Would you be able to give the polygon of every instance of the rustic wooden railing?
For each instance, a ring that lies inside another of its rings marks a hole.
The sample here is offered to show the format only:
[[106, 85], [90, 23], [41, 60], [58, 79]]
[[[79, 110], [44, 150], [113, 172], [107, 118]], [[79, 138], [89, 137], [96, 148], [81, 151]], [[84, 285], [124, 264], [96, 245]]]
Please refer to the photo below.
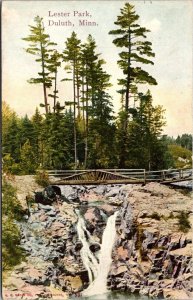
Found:
[[192, 169], [186, 168], [188, 169], [173, 169], [154, 171], [147, 171], [144, 169], [102, 169], [80, 170], [47, 170], [50, 177], [51, 183], [63, 185], [64, 184], [99, 184], [104, 183], [102, 184], [117, 183], [137, 183], [158, 182], [162, 183], [167, 184], [174, 182], [186, 181], [187, 180], [192, 180]]

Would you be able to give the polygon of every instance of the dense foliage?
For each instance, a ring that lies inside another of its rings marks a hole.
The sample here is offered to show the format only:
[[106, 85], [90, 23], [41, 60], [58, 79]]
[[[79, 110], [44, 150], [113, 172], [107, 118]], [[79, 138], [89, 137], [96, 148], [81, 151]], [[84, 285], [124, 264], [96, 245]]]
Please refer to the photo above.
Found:
[[[123, 73], [123, 78], [119, 79], [122, 107], [116, 118], [113, 109], [112, 100], [108, 90], [111, 85], [110, 76], [104, 69], [105, 62], [97, 50], [97, 46], [93, 37], [89, 34], [86, 41], [81, 41], [74, 31], [65, 42], [63, 50], [59, 53], [57, 49], [57, 44], [50, 41], [50, 37], [46, 32], [42, 18], [36, 17], [27, 37], [22, 39], [29, 44], [25, 51], [35, 57], [35, 62], [39, 65], [40, 69], [36, 77], [29, 80], [31, 84], [43, 84], [43, 101], [39, 105], [45, 109], [45, 114], [40, 114], [38, 107], [31, 119], [27, 116], [19, 118], [4, 101], [3, 106], [3, 160], [5, 172], [17, 174], [34, 174], [38, 168], [46, 169], [99, 168], [138, 168], [155, 169], [173, 167], [176, 157], [168, 149], [169, 144], [177, 144], [190, 150], [191, 145], [190, 136], [185, 135], [169, 142], [167, 137], [161, 136], [165, 123], [163, 106], [154, 106], [150, 89], [143, 93], [139, 92], [141, 85], [157, 85], [156, 81], [144, 68], [147, 64], [153, 65], [152, 59], [155, 55], [152, 49], [152, 44], [147, 39], [148, 29], [140, 26], [139, 16], [136, 14], [134, 6], [126, 2], [115, 22], [118, 29], [113, 30], [109, 33], [115, 36], [113, 43], [122, 50], [119, 54], [120, 58], [117, 62]], [[71, 89], [72, 97], [64, 102], [60, 100], [58, 88], [58, 77], [63, 77], [62, 81], [66, 88]]]
[[169, 152], [173, 160], [173, 166], [176, 168], [182, 168], [187, 167], [191, 168], [192, 164], [192, 151], [189, 150], [178, 145], [174, 144], [170, 144], [168, 147]]
[[191, 226], [191, 224], [188, 218], [188, 213], [187, 213], [183, 211], [178, 215], [178, 220], [179, 230], [185, 233], [186, 233], [190, 230]]
[[178, 145], [191, 151], [192, 151], [192, 135], [190, 134], [182, 134], [182, 136], [179, 136], [179, 134], [175, 141], [177, 145]]
[[24, 257], [24, 253], [20, 247], [20, 232], [18, 227], [15, 222], [15, 220], [20, 221], [23, 214], [21, 205], [16, 197], [16, 190], [5, 180], [3, 180], [2, 191], [2, 225], [3, 229], [2, 234], [2, 261], [3, 271], [9, 270], [14, 266], [18, 264]]

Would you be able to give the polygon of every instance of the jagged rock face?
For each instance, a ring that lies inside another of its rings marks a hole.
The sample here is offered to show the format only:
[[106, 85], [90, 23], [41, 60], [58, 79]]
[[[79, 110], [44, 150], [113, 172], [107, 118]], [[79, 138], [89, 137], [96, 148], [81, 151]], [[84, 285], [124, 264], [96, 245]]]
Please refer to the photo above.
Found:
[[189, 219], [192, 223], [191, 202], [189, 198], [166, 187], [162, 187], [158, 184], [149, 184], [144, 187], [134, 187], [128, 198], [124, 202], [119, 214], [119, 222], [117, 222], [117, 236], [113, 251], [113, 263], [109, 274], [108, 283], [110, 289], [121, 290], [127, 290], [133, 292], [138, 292], [143, 295], [174, 299], [191, 299], [193, 294], [193, 282], [192, 247], [191, 228], [185, 234], [179, 230], [178, 219], [177, 217], [182, 209], [189, 215]]
[[106, 222], [108, 217], [106, 213], [101, 209], [98, 207], [90, 207], [89, 209], [88, 207], [83, 215], [83, 216], [86, 222], [86, 227], [92, 236], [93, 240], [94, 240], [97, 242], [101, 242], [104, 229], [106, 225]]
[[[31, 289], [31, 286], [37, 286], [42, 288], [37, 292], [44, 298], [50, 290], [50, 285], [61, 290], [54, 293], [62, 295], [64, 300], [69, 295], [78, 292], [83, 289], [83, 282], [88, 282], [88, 275], [83, 265], [79, 254], [81, 247], [78, 240], [76, 229], [77, 216], [74, 210], [74, 205], [66, 203], [58, 204], [54, 203], [52, 206], [40, 204], [35, 204], [30, 210], [30, 215], [28, 222], [19, 224], [22, 232], [21, 246], [26, 252], [29, 255], [26, 263], [24, 262], [24, 266], [25, 272], [14, 271], [11, 276], [14, 283], [16, 278], [22, 282], [18, 290], [20, 293], [28, 290], [32, 293], [37, 293]], [[45, 290], [44, 286], [48, 287]]]
[[[192, 254], [192, 238], [190, 230], [186, 233], [179, 231], [178, 216], [181, 210], [187, 213], [191, 222], [193, 221], [191, 210], [191, 199], [169, 188], [154, 183], [142, 187], [138, 185], [131, 185], [73, 186], [61, 186], [61, 197], [54, 198], [50, 204], [35, 203], [30, 209], [30, 215], [27, 221], [19, 224], [22, 232], [21, 244], [28, 254], [27, 260], [15, 269], [5, 283], [5, 290], [33, 293], [34, 299], [47, 298], [52, 298], [52, 294], [57, 295], [57, 299], [66, 299], [70, 295], [78, 293], [88, 286], [88, 274], [82, 261], [80, 254], [82, 246], [77, 234], [76, 226], [78, 218], [76, 213], [77, 209], [85, 219], [86, 227], [93, 239], [89, 249], [94, 253], [99, 251], [102, 236], [108, 217], [119, 209], [119, 213], [116, 221], [117, 235], [112, 254], [113, 260], [108, 279], [108, 285], [110, 289], [125, 290], [151, 296], [157, 296], [174, 299], [188, 299], [193, 291], [191, 258]], [[22, 186], [22, 195], [24, 195], [24, 186]]]
[[[76, 212], [77, 209], [84, 217], [87, 229], [92, 236], [92, 241], [90, 248], [93, 253], [100, 251], [100, 244], [108, 216], [114, 213], [117, 206], [108, 203], [107, 199], [113, 200], [105, 196], [105, 192], [110, 192], [111, 188], [106, 186], [94, 186], [84, 187], [66, 186], [61, 188], [51, 187], [40, 191], [36, 191], [36, 195], [40, 196], [30, 208], [27, 221], [18, 223], [21, 229], [21, 246], [26, 252], [27, 256], [27, 261], [22, 263], [21, 267], [15, 268], [5, 286], [12, 291], [11, 281], [16, 282], [16, 287], [12, 288], [16, 291], [34, 293], [35, 297], [45, 297], [52, 292], [52, 288], [58, 288], [62, 293], [54, 291], [57, 295], [61, 294], [64, 300], [69, 295], [78, 293], [88, 286], [88, 274], [82, 261], [80, 254], [82, 246], [77, 234], [76, 226], [78, 218]], [[116, 193], [109, 195], [116, 200]], [[38, 286], [37, 293], [33, 287]], [[100, 202], [99, 206], [94, 205]]]

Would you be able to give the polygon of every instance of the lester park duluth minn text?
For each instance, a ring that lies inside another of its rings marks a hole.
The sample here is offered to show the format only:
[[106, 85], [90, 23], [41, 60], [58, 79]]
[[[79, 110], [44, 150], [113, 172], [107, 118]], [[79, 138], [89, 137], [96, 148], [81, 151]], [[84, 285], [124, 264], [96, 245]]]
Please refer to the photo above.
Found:
[[[84, 17], [91, 18], [92, 16], [87, 10], [83, 12], [78, 11], [66, 12], [55, 12], [49, 11], [48, 13], [49, 17], [54, 18], [62, 18], [75, 17], [80, 18]], [[53, 20], [48, 20], [48, 26], [74, 26], [74, 24], [71, 19], [70, 21], [69, 19], [64, 21], [59, 19], [56, 21], [52, 19]], [[79, 21], [78, 25], [81, 26], [98, 26], [98, 24], [94, 21], [90, 21], [86, 19], [80, 19], [77, 21]]]
[[92, 17], [92, 16], [87, 10], [83, 12], [78, 11], [68, 12], [55, 12], [49, 11], [48, 13], [49, 17], [73, 17], [71, 16], [76, 17]]

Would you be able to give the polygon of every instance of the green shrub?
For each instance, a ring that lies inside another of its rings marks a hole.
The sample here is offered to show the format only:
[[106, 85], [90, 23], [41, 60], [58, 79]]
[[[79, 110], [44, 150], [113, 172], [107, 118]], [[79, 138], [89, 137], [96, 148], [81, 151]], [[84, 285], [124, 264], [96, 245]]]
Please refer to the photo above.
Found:
[[20, 247], [20, 231], [17, 225], [15, 224], [13, 219], [9, 216], [10, 217], [3, 216], [2, 219], [2, 262], [3, 270], [4, 272], [10, 270], [16, 265], [20, 263], [25, 258], [25, 254], [24, 250]]
[[[189, 150], [182, 147], [178, 145], [169, 145], [168, 148], [171, 155], [173, 159], [174, 163], [173, 167], [176, 168], [191, 167], [192, 163], [192, 151]], [[180, 161], [179, 162], [179, 158], [181, 158], [185, 160], [185, 161]], [[187, 161], [186, 163], [186, 159]]]
[[155, 213], [151, 213], [153, 214], [149, 216], [151, 218], [156, 220], [160, 220], [161, 218], [161, 217], [157, 212], [153, 212]]
[[34, 174], [37, 167], [37, 165], [35, 155], [33, 151], [33, 147], [30, 144], [29, 140], [27, 140], [21, 148], [20, 151], [20, 155], [21, 159], [20, 164], [22, 172], [22, 175], [29, 174]]
[[21, 220], [23, 215], [23, 210], [21, 205], [16, 196], [16, 189], [11, 186], [5, 179], [3, 179], [2, 192], [2, 261], [3, 271], [9, 270], [14, 266], [18, 264], [23, 260], [25, 255], [23, 251], [20, 246], [20, 231], [18, 227], [15, 223], [15, 220]]
[[11, 156], [10, 154], [7, 154], [3, 156], [3, 172], [7, 173], [8, 174], [20, 175], [22, 170], [21, 171], [21, 167], [18, 163], [17, 164]]
[[179, 228], [181, 231], [186, 233], [191, 227], [190, 221], [189, 221], [188, 217], [188, 213], [186, 213], [183, 211], [177, 216], [178, 220]]
[[170, 219], [174, 219], [175, 217], [173, 213], [174, 212], [170, 212], [170, 214], [168, 218]]
[[35, 179], [36, 183], [43, 187], [45, 187], [49, 185], [49, 177], [48, 173], [44, 170], [39, 170], [36, 172]]
[[16, 189], [9, 183], [4, 179], [3, 178], [2, 193], [2, 216], [4, 216], [12, 218], [19, 221], [20, 220], [21, 220], [24, 213], [23, 209], [16, 195]]

